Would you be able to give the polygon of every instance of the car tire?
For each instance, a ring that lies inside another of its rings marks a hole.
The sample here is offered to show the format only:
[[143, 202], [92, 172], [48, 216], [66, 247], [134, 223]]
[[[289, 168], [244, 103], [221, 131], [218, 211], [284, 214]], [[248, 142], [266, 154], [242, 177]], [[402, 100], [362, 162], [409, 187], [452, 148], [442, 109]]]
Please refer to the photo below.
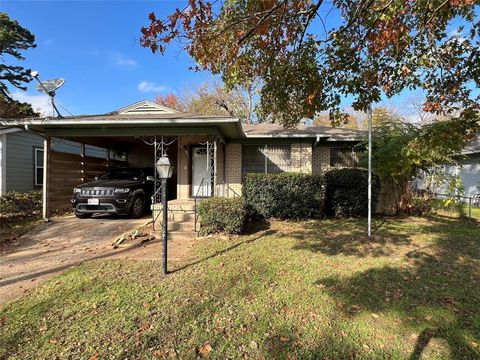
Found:
[[91, 218], [93, 214], [89, 213], [75, 213], [75, 216], [78, 218], [83, 219], [87, 218]]
[[130, 214], [129, 214], [131, 218], [139, 218], [143, 215], [145, 206], [145, 202], [143, 196], [139, 195], [137, 195], [132, 202], [132, 204], [130, 208]]

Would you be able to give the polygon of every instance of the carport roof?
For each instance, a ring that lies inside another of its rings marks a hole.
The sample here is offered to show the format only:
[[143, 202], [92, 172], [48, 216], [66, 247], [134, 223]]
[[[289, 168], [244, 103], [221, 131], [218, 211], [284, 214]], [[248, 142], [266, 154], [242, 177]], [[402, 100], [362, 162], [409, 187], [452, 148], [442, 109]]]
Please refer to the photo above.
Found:
[[215, 134], [227, 138], [241, 138], [245, 136], [238, 118], [219, 116], [209, 116], [186, 113], [171, 109], [147, 100], [139, 102], [106, 114], [71, 116], [59, 118], [30, 118], [19, 120], [13, 120], [2, 122], [2, 124], [12, 126], [25, 126], [32, 130], [41, 132], [51, 136], [135, 136], [158, 135]]

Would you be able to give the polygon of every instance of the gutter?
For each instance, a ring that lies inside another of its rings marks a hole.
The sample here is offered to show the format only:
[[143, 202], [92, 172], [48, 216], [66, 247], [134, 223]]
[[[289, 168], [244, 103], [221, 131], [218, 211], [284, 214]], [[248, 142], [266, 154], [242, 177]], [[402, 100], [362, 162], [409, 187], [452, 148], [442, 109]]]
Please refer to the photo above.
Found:
[[96, 119], [57, 119], [59, 118], [52, 119], [27, 120], [2, 122], [0, 124], [7, 126], [30, 125], [110, 125], [108, 124], [119, 125], [158, 124], [180, 124], [184, 123], [197, 124], [203, 124], [211, 122], [211, 125], [215, 125], [215, 123], [238, 123], [238, 120], [229, 118], [206, 120], [207, 119], [189, 118], [163, 119], [127, 119], [129, 118], [121, 119], [104, 119], [100, 120]]

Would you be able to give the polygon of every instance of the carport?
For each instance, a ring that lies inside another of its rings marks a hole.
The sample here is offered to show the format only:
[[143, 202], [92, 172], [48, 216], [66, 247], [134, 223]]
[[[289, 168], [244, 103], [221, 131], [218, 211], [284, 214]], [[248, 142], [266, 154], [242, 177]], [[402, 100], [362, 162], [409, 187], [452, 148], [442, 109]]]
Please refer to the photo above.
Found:
[[[204, 196], [221, 196], [225, 190], [225, 151], [226, 139], [237, 139], [245, 137], [239, 119], [228, 117], [194, 115], [173, 110], [149, 101], [145, 100], [107, 114], [97, 115], [76, 116], [60, 118], [25, 119], [11, 123], [44, 136], [43, 215], [47, 220], [53, 210], [70, 207], [70, 200], [74, 186], [93, 180], [97, 176], [114, 167], [153, 167], [160, 149], [168, 155], [176, 169], [170, 184], [170, 198], [187, 199], [200, 193]], [[77, 145], [78, 153], [60, 153], [52, 150], [52, 141], [67, 141]], [[95, 149], [104, 156], [91, 156], [88, 149]]]

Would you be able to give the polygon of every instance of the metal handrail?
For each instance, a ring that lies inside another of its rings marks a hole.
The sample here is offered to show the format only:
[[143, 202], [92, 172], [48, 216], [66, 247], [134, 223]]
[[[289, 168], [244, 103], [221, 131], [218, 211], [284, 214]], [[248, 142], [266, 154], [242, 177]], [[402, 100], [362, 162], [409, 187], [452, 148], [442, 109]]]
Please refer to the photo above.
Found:
[[232, 189], [230, 185], [227, 185], [228, 189], [228, 191], [232, 191], [234, 195], [234, 198], [239, 197], [241, 197], [233, 188]]

